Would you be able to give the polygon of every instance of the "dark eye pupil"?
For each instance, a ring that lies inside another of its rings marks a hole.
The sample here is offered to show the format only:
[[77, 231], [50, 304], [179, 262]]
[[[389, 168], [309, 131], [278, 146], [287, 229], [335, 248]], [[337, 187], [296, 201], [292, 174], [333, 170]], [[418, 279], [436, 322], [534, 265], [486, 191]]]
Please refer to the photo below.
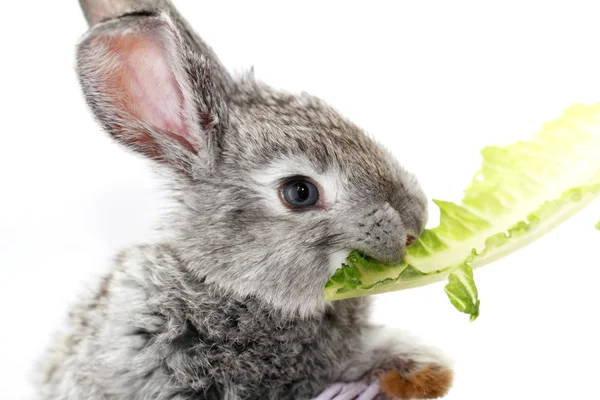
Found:
[[305, 184], [301, 183], [300, 183], [296, 185], [297, 196], [298, 200], [302, 201], [306, 201], [309, 197], [309, 189]]

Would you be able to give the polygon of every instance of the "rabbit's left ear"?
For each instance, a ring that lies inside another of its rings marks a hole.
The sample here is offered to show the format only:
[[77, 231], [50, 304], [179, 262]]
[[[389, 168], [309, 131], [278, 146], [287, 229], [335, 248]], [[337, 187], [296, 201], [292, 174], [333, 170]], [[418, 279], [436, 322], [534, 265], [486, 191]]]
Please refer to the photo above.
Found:
[[97, 25], [80, 42], [77, 53], [77, 65], [79, 77], [88, 103], [103, 126], [117, 141], [150, 158], [180, 170], [189, 171], [194, 159], [203, 158], [209, 166], [216, 155], [218, 138], [226, 123], [226, 106], [212, 78], [208, 62], [201, 57], [190, 54], [184, 50], [176, 29], [166, 14], [157, 15], [138, 13], [119, 18]]
[[97, 24], [126, 14], [155, 12], [167, 12], [176, 27], [185, 46], [195, 53], [202, 56], [208, 61], [210, 69], [216, 84], [224, 93], [229, 93], [235, 89], [235, 84], [231, 76], [222, 64], [210, 46], [209, 46], [199, 37], [170, 0], [79, 0], [82, 9], [89, 26], [92, 27]]
[[117, 17], [121, 15], [141, 9], [145, 2], [142, 0], [79, 0], [80, 5], [84, 13], [85, 18], [90, 26], [94, 25], [108, 19]]

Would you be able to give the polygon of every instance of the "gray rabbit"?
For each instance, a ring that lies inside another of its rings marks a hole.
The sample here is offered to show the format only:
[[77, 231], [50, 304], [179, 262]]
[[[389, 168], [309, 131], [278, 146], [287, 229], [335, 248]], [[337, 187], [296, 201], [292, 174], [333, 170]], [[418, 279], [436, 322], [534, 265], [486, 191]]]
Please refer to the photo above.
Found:
[[323, 286], [351, 249], [357, 249], [380, 260], [392, 262], [402, 259], [407, 243], [423, 231], [428, 202], [414, 176], [403, 169], [389, 153], [323, 101], [307, 94], [295, 95], [274, 89], [248, 75], [234, 79], [224, 68], [211, 49], [193, 32], [170, 2], [161, 0], [80, 0], [90, 28], [77, 46], [77, 71], [86, 100], [103, 129], [117, 142], [150, 159], [166, 178], [177, 206], [166, 218], [160, 242], [139, 245], [119, 253], [112, 268], [72, 310], [67, 331], [56, 340], [40, 368], [38, 391], [43, 400], [147, 399], [159, 400], [242, 399], [312, 399], [334, 382], [377, 382], [389, 398], [436, 398], [444, 395], [452, 384], [451, 365], [443, 355], [399, 331], [369, 325], [369, 298], [324, 303]]

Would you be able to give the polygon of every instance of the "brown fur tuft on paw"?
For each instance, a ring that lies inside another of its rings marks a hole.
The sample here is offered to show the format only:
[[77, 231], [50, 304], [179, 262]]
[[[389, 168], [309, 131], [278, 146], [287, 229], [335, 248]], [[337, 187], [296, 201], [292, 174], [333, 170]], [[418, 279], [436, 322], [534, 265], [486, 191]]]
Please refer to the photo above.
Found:
[[384, 393], [392, 398], [401, 399], [435, 399], [444, 396], [448, 391], [451, 386], [453, 378], [453, 374], [451, 370], [435, 365], [431, 365], [405, 376], [396, 371], [391, 371], [384, 374], [380, 380], [381, 387]]

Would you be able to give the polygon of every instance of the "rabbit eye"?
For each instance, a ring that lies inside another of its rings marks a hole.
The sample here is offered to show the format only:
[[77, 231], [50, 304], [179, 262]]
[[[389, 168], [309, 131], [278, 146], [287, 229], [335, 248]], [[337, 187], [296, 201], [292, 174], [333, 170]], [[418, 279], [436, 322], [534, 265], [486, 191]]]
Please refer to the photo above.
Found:
[[289, 206], [293, 208], [311, 207], [317, 204], [319, 199], [319, 193], [316, 185], [304, 178], [298, 178], [287, 181], [282, 188], [281, 195], [284, 202]]

